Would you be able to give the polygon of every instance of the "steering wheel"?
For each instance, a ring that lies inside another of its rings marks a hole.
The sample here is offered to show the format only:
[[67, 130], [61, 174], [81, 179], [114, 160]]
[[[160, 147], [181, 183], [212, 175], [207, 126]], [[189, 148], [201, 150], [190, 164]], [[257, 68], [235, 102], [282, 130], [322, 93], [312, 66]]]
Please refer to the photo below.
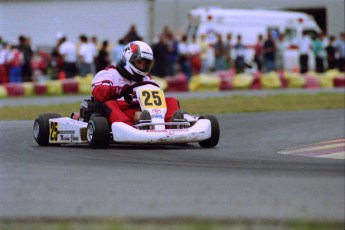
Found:
[[[144, 82], [139, 82], [135, 83], [132, 85], [131, 86], [131, 90], [132, 90], [137, 87], [145, 85], [149, 85], [149, 84], [160, 88], [160, 87], [157, 83], [149, 81], [142, 81]], [[129, 96], [125, 96], [124, 98], [127, 103], [131, 105], [137, 105], [140, 103], [137, 101], [133, 101], [133, 96], [131, 95], [127, 95]]]
[[141, 81], [143, 82], [138, 82], [133, 84], [132, 86], [131, 84], [131, 88], [133, 89], [140, 86], [145, 85], [146, 85], [150, 84], [160, 88], [160, 87], [157, 83], [150, 81]]

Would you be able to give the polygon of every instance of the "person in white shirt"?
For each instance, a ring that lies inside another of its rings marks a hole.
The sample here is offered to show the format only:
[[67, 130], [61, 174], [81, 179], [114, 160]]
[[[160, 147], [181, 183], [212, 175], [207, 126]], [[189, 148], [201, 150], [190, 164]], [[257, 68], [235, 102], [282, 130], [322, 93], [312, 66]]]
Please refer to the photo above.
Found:
[[204, 74], [208, 73], [209, 64], [208, 61], [208, 57], [209, 45], [206, 41], [206, 35], [201, 33], [200, 40], [201, 38], [199, 46], [200, 51], [201, 65], [201, 73], [205, 73]]
[[312, 47], [312, 41], [310, 37], [308, 35], [306, 31], [303, 31], [303, 36], [300, 43], [299, 44], [299, 59], [300, 69], [300, 73], [305, 73], [309, 71], [309, 52], [311, 51]]
[[64, 35], [61, 39], [61, 44], [59, 48], [59, 53], [61, 56], [63, 60], [63, 70], [65, 71], [66, 77], [67, 78], [71, 78], [77, 75], [78, 72], [77, 71], [76, 63], [77, 59], [77, 50], [76, 46], [72, 41], [68, 41], [66, 37]]
[[9, 46], [7, 42], [3, 42], [2, 45], [2, 47], [0, 47], [0, 84], [7, 83], [9, 80], [8, 66], [7, 66], [10, 53], [10, 51]]
[[345, 70], [345, 32], [341, 32], [340, 35], [339, 40], [337, 40], [335, 45], [339, 54], [338, 63], [338, 67], [339, 71], [344, 72]]
[[178, 61], [180, 69], [187, 77], [189, 81], [192, 75], [192, 70], [190, 62], [190, 54], [188, 48], [188, 39], [187, 35], [183, 35], [178, 45], [178, 51], [179, 61]]
[[190, 56], [190, 62], [192, 70], [192, 74], [195, 75], [199, 74], [201, 70], [201, 63], [200, 52], [200, 48], [197, 42], [195, 34], [192, 38], [192, 41], [189, 43], [187, 48], [189, 52]]
[[80, 44], [78, 56], [80, 60], [80, 67], [79, 72], [80, 76], [84, 77], [87, 75], [92, 73], [92, 66], [94, 63], [94, 59], [97, 53], [97, 52], [94, 45], [88, 42], [88, 38], [84, 35], [81, 35], [80, 38], [81, 44]]

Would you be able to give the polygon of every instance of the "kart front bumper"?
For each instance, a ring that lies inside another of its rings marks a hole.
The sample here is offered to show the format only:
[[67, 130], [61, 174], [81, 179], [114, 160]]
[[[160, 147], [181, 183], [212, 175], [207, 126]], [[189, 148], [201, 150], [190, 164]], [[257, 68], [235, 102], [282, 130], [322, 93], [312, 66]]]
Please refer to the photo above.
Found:
[[140, 130], [121, 122], [115, 122], [111, 125], [113, 137], [113, 141], [121, 143], [140, 144], [165, 144], [182, 143], [197, 142], [205, 140], [211, 137], [211, 122], [207, 119], [200, 119], [192, 126], [188, 128], [180, 129], [146, 130]]

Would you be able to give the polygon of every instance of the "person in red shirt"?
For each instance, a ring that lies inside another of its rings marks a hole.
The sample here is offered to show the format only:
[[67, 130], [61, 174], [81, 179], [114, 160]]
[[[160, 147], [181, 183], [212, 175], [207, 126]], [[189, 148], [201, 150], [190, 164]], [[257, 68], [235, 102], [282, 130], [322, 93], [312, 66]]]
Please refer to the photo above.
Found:
[[18, 49], [15, 45], [12, 45], [8, 59], [10, 71], [9, 73], [10, 77], [10, 82], [14, 83], [17, 82], [21, 82], [23, 81], [22, 76], [22, 70], [24, 61], [24, 57], [22, 53]]
[[254, 48], [255, 50], [254, 58], [254, 62], [255, 62], [257, 66], [257, 70], [260, 72], [262, 72], [263, 55], [263, 44], [264, 40], [263, 39], [263, 35], [261, 34], [258, 35], [257, 43], [256, 43]]
[[[115, 66], [112, 65], [97, 73], [92, 82], [92, 93], [95, 99], [106, 104], [106, 116], [110, 123], [117, 122], [123, 122], [129, 125], [134, 125], [134, 113], [141, 110], [139, 105], [133, 104], [126, 102], [125, 98], [132, 94], [132, 85], [139, 82], [147, 81], [155, 83], [149, 75], [149, 73], [153, 65], [153, 61], [154, 59], [151, 47], [144, 42], [140, 41], [133, 41], [126, 45], [123, 51], [121, 61]], [[165, 118], [166, 122], [174, 121], [176, 119], [183, 119], [184, 117], [183, 113], [179, 108], [178, 99], [166, 97], [167, 110]], [[142, 115], [144, 120], [151, 119], [147, 111], [143, 111]]]

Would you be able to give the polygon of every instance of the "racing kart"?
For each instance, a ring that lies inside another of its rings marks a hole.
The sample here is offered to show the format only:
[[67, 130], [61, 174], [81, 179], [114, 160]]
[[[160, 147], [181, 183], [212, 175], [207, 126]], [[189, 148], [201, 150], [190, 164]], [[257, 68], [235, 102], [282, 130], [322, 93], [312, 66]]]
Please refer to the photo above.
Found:
[[40, 146], [71, 144], [82, 144], [86, 143], [93, 148], [108, 148], [109, 144], [113, 143], [130, 144], [177, 144], [197, 142], [201, 147], [208, 148], [216, 146], [219, 140], [220, 132], [219, 124], [217, 118], [211, 115], [193, 116], [183, 111], [183, 118], [177, 121], [165, 122], [164, 118], [167, 110], [164, 93], [154, 82], [147, 81], [134, 84], [132, 87], [134, 97], [124, 97], [128, 103], [139, 103], [142, 112], [145, 110], [149, 112], [151, 120], [140, 120], [140, 111], [134, 118], [135, 124], [131, 126], [121, 122], [109, 123], [105, 116], [105, 104], [99, 102], [92, 97], [81, 102], [80, 113], [72, 113], [71, 117], [61, 117], [61, 115], [56, 113], [47, 113], [41, 114], [35, 119], [33, 127], [33, 137]]

